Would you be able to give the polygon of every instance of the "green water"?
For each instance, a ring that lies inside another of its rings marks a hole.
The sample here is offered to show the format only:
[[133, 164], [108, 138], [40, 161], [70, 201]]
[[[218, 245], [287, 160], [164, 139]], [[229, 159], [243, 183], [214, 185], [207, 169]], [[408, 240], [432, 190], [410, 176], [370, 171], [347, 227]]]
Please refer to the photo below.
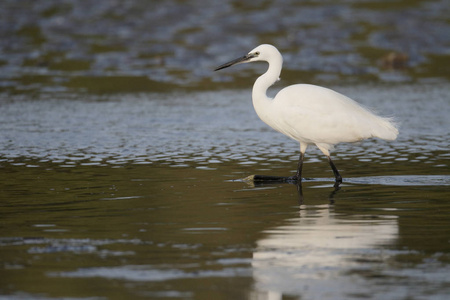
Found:
[[[258, 298], [264, 299], [270, 294], [332, 298], [393, 297], [444, 298], [450, 286], [447, 279], [449, 254], [449, 175], [416, 175], [407, 177], [387, 176], [392, 183], [385, 183], [377, 177], [366, 179], [366, 183], [344, 183], [341, 189], [333, 195], [332, 180], [306, 180], [303, 184], [304, 203], [299, 206], [296, 186], [282, 184], [253, 187], [243, 182], [229, 181], [248, 169], [238, 167], [240, 161], [230, 161], [213, 170], [164, 165], [86, 166], [68, 168], [46, 163], [38, 167], [3, 166], [1, 182], [2, 212], [1, 223], [2, 291], [13, 298], [57, 298], [61, 297], [114, 299], [133, 298]], [[310, 173], [323, 173], [324, 163], [306, 164]], [[275, 170], [281, 173], [290, 172], [285, 163]], [[393, 166], [394, 171], [405, 172], [407, 167]], [[346, 169], [356, 161], [340, 163]]]

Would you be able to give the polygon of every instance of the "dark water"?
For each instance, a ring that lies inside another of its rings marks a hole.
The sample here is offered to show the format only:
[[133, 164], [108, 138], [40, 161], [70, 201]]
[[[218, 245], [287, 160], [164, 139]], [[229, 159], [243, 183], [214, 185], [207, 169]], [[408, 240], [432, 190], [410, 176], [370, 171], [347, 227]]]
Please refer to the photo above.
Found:
[[[449, 39], [449, 7], [446, 1], [303, 1], [185, 1], [2, 1], [0, 10], [0, 299], [443, 299], [450, 295], [450, 160]], [[301, 189], [303, 202], [299, 203], [299, 188], [289, 184], [251, 184], [240, 179], [253, 174], [288, 176], [295, 171], [299, 145], [264, 125], [252, 110], [250, 87], [264, 66], [241, 66], [217, 74], [211, 71], [215, 66], [243, 54], [262, 42], [274, 43], [282, 50], [286, 63], [277, 88], [296, 82], [320, 83], [345, 94], [384, 115], [393, 116], [401, 128], [397, 141], [367, 140], [357, 144], [338, 144], [332, 154], [344, 180], [340, 190], [334, 191], [332, 173], [322, 154], [312, 146], [307, 152]], [[409, 56], [404, 62], [387, 63], [381, 58], [392, 51]]]

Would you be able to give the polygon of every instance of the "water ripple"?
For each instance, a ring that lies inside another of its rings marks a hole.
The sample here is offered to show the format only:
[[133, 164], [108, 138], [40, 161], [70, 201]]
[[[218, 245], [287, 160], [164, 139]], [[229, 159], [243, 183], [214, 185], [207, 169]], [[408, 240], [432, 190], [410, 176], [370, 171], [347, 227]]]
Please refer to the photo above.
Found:
[[[72, 167], [80, 165], [119, 166], [130, 163], [141, 164], [157, 164], [166, 163], [180, 167], [194, 166], [214, 169], [219, 164], [235, 160], [242, 165], [283, 163], [296, 160], [298, 153], [297, 143], [270, 129], [258, 119], [251, 105], [250, 96], [247, 91], [212, 92], [164, 95], [152, 94], [116, 96], [99, 102], [96, 97], [82, 101], [43, 99], [36, 101], [17, 101], [2, 104], [0, 129], [3, 133], [0, 137], [0, 162], [34, 167], [47, 163], [55, 163], [65, 167]], [[448, 166], [449, 110], [445, 96], [450, 91], [447, 86], [436, 85], [410, 86], [362, 86], [337, 88], [341, 91], [382, 112], [392, 113], [400, 124], [400, 135], [397, 141], [391, 142], [370, 140], [354, 144], [339, 144], [333, 154], [339, 160], [357, 160], [361, 163], [428, 163], [444, 167]], [[322, 161], [322, 155], [312, 146], [307, 152], [307, 162]], [[427, 99], [426, 104], [416, 99]]]

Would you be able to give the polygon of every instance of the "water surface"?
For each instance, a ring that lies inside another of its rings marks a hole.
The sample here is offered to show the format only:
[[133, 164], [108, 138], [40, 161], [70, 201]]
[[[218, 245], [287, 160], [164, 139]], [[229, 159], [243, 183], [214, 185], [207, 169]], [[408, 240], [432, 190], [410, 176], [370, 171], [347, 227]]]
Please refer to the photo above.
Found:
[[3, 264], [1, 290], [5, 299], [72, 299], [172, 298], [177, 299], [279, 298], [334, 299], [386, 298], [445, 299], [450, 289], [448, 278], [450, 211], [447, 201], [450, 195], [449, 152], [448, 86], [432, 84], [417, 85], [365, 85], [335, 88], [386, 115], [394, 114], [401, 127], [398, 140], [394, 142], [375, 140], [337, 146], [333, 154], [345, 180], [340, 190], [334, 191], [331, 171], [318, 149], [308, 149], [304, 170], [303, 202], [299, 203], [298, 187], [288, 184], [254, 185], [238, 180], [252, 174], [287, 175], [295, 172], [298, 144], [265, 126], [252, 111], [249, 91], [88, 96], [81, 100], [69, 98], [3, 101], [1, 115], [1, 227], [0, 250]]
[[[449, 29], [447, 1], [250, 1], [54, 1], [5, 1], [0, 3], [0, 299], [447, 299], [450, 292], [449, 269], [450, 253], [450, 185]], [[333, 175], [323, 155], [313, 147], [307, 150], [302, 187], [288, 184], [251, 184], [241, 179], [253, 174], [288, 176], [295, 172], [299, 144], [263, 125], [252, 109], [250, 85], [264, 69], [265, 65], [239, 66], [215, 73], [214, 67], [248, 52], [260, 43], [273, 43], [284, 53], [284, 69], [272, 95], [283, 86], [300, 82], [325, 85], [347, 95], [383, 115], [394, 117], [401, 131], [396, 141], [369, 140], [354, 144], [338, 144], [331, 155], [345, 180], [337, 192], [333, 187]]]

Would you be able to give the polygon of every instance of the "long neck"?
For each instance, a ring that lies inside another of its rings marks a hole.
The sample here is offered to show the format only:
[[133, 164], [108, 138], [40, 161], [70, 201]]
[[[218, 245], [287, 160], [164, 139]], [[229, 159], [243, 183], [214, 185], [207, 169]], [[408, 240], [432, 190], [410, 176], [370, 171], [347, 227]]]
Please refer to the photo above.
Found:
[[267, 71], [256, 80], [253, 86], [252, 95], [253, 104], [254, 108], [258, 115], [263, 121], [267, 123], [267, 116], [268, 118], [270, 108], [268, 107], [270, 104], [272, 99], [267, 96], [267, 89], [276, 82], [279, 78], [281, 72], [282, 66], [282, 56], [271, 57], [271, 62], [269, 62], [269, 66]]

